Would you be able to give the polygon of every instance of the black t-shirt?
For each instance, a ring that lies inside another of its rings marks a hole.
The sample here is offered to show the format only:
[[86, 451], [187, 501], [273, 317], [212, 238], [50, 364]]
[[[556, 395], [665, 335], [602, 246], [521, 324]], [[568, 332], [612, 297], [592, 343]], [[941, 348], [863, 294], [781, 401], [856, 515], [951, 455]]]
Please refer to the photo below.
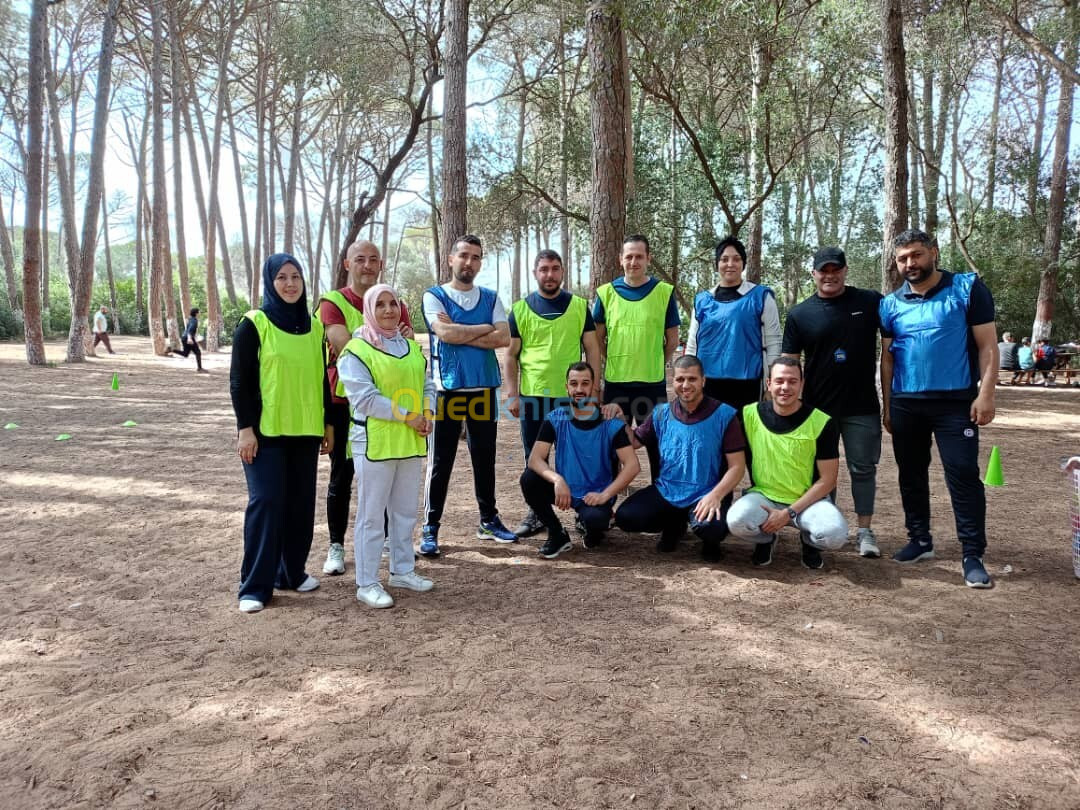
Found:
[[[581, 419], [572, 416], [570, 424], [575, 428], [585, 430], [592, 430], [597, 428], [605, 421], [598, 407], [590, 418]], [[556, 444], [557, 435], [554, 425], [546, 418], [541, 424], [536, 441], [552, 444]], [[630, 439], [625, 430], [617, 432], [612, 441], [612, 450], [617, 450], [630, 445]]]
[[[782, 416], [776, 413], [771, 401], [757, 403], [758, 413], [763, 423], [767, 429], [776, 434], [783, 434], [791, 432], [803, 424], [809, 417], [813, 408], [805, 403], [800, 406], [799, 410], [788, 416]], [[834, 420], [830, 418], [817, 438], [815, 460], [819, 461], [839, 458], [839, 430]]]
[[816, 294], [792, 308], [788, 313], [781, 352], [794, 355], [805, 353], [805, 384], [803, 402], [835, 417], [880, 413], [876, 387], [877, 365], [877, 333], [880, 327], [879, 306], [882, 296], [879, 292], [847, 286], [842, 294], [834, 298], [823, 298]]
[[[765, 427], [774, 433], [781, 435], [795, 430], [808, 419], [813, 409], [804, 403], [796, 412], [788, 416], [782, 416], [776, 413], [771, 401], [757, 403], [757, 412]], [[830, 417], [816, 440], [815, 464], [811, 481], [816, 482], [820, 477], [816, 461], [839, 459], [839, 430], [835, 421]], [[752, 471], [753, 448], [747, 446], [747, 469]]]
[[[553, 299], [546, 298], [537, 292], [530, 293], [525, 300], [530, 309], [539, 316], [548, 320], [562, 316], [567, 310], [572, 299], [572, 294], [564, 289]], [[512, 309], [508, 315], [508, 322], [511, 338], [521, 338]], [[583, 332], [595, 332], [595, 324], [587, 306], [586, 308]]]
[[739, 292], [742, 282], [732, 287], [726, 287], [718, 286], [714, 291], [713, 297], [717, 301], [723, 303], [734, 301], [742, 297], [742, 294]]

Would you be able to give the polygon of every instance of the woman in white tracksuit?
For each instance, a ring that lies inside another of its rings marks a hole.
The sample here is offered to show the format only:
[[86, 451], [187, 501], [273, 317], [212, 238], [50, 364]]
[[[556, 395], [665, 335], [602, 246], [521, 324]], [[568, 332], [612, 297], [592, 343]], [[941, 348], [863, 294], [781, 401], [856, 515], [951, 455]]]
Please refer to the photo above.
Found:
[[389, 587], [425, 592], [433, 587], [432, 581], [414, 572], [413, 534], [417, 522], [419, 494], [423, 479], [422, 469], [435, 401], [435, 391], [419, 344], [400, 335], [400, 300], [391, 286], [379, 283], [365, 292], [363, 306], [365, 322], [346, 345], [337, 362], [340, 387], [349, 400], [352, 423], [350, 438], [358, 497], [358, 509], [354, 534], [356, 567], [357, 599], [370, 607], [389, 608], [395, 603], [379, 581], [379, 568], [384, 539], [384, 513], [388, 518], [390, 557]]

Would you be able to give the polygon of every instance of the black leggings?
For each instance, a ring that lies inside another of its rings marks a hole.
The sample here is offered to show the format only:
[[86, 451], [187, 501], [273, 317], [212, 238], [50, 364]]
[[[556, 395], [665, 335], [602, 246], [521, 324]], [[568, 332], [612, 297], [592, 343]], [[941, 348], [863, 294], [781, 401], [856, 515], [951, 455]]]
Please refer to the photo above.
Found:
[[181, 349], [175, 351], [175, 353], [186, 358], [191, 354], [195, 355], [197, 363], [197, 368], [202, 369], [201, 354], [201, 350], [197, 341], [195, 342], [189, 343], [182, 339], [181, 344]]

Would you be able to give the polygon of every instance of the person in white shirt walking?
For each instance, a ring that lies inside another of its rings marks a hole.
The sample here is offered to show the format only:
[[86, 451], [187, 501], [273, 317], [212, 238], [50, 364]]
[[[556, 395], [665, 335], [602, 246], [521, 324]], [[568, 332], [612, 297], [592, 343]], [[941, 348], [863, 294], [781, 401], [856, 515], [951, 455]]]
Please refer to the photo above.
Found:
[[99, 343], [103, 343], [109, 354], [115, 354], [114, 350], [112, 349], [108, 333], [108, 323], [107, 314], [109, 310], [106, 306], [102, 305], [97, 313], [95, 313], [93, 323], [93, 347], [96, 348]]

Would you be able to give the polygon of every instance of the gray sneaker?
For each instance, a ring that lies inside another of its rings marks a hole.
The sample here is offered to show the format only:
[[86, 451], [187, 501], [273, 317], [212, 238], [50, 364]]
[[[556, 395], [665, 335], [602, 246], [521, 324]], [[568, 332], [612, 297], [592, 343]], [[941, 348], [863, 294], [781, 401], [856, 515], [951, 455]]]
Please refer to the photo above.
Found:
[[869, 528], [859, 528], [857, 534], [859, 553], [861, 557], [870, 558], [880, 558], [881, 554], [873, 530]]
[[525, 517], [517, 527], [512, 531], [517, 537], [522, 538], [531, 536], [537, 534], [545, 528], [543, 523], [534, 513], [531, 508]]

